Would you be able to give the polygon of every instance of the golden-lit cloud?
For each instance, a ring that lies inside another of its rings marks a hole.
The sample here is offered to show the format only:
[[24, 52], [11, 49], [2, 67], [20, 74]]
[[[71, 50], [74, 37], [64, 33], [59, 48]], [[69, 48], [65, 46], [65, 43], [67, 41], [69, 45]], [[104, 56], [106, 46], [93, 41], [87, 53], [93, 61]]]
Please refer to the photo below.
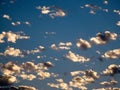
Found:
[[82, 39], [77, 40], [77, 43], [76, 44], [78, 48], [85, 49], [91, 48], [91, 44], [87, 41]]
[[90, 58], [87, 58], [74, 53], [71, 51], [69, 51], [65, 56], [65, 58], [70, 60], [74, 62], [84, 62], [82, 63], [90, 61]]
[[98, 45], [100, 45], [105, 44], [111, 40], [116, 40], [117, 38], [117, 34], [115, 33], [111, 33], [110, 31], [106, 31], [103, 33], [98, 33], [97, 32], [96, 37], [94, 37], [90, 38], [90, 41], [95, 44]]

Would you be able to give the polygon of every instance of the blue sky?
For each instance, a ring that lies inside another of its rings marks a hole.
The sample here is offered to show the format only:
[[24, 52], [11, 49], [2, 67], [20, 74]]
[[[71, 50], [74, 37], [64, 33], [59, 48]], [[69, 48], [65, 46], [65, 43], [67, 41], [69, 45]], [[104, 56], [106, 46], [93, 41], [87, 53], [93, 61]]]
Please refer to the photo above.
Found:
[[[120, 61], [119, 62], [120, 53], [115, 60], [111, 59], [107, 57], [102, 62], [98, 60], [99, 56], [104, 55], [104, 53], [110, 50], [119, 49], [120, 47], [119, 37], [120, 33], [120, 0], [108, 0], [108, 4], [103, 3], [106, 0], [68, 0], [70, 1], [64, 0], [0, 0], [0, 35], [3, 31], [7, 33], [10, 31], [16, 34], [26, 36], [30, 36], [30, 38], [26, 40], [23, 39], [17, 40], [17, 38], [15, 43], [7, 40], [8, 36], [5, 36], [5, 43], [0, 42], [0, 46], [1, 50], [0, 51], [3, 55], [0, 59], [0, 63], [7, 63], [11, 61], [16, 62], [21, 65], [22, 63], [31, 61], [35, 63], [35, 64], [39, 63], [43, 63], [49, 61], [55, 65], [47, 71], [50, 73], [52, 72], [60, 75], [56, 77], [45, 78], [44, 80], [40, 80], [37, 78], [31, 81], [25, 79], [25, 80], [20, 77], [17, 78], [19, 82], [14, 84], [15, 86], [22, 85], [34, 86], [39, 90], [62, 90], [61, 88], [57, 89], [46, 85], [51, 82], [54, 83], [56, 79], [62, 78], [68, 84], [73, 77], [68, 74], [73, 71], [83, 70], [83, 71], [91, 69], [95, 71], [100, 75], [102, 71], [106, 69], [109, 65], [114, 64], [119, 65]], [[110, 37], [110, 41], [104, 41], [107, 43], [98, 45], [90, 41], [91, 37], [96, 37], [96, 34], [100, 32], [104, 34], [101, 35], [105, 35], [105, 31], [109, 31], [111, 35], [115, 35], [114, 33], [118, 34], [113, 41]], [[112, 77], [108, 76], [102, 77], [95, 81], [95, 83], [90, 83], [85, 86], [90, 90], [104, 87], [106, 86], [99, 85], [100, 82], [109, 80], [113, 79], [118, 80], [116, 87], [120, 86], [119, 74]], [[71, 51], [76, 54], [92, 59], [88, 62], [78, 62], [70, 61], [66, 56], [69, 51]], [[5, 50], [10, 47], [13, 47], [18, 49], [27, 54], [24, 58], [19, 56], [15, 57], [9, 54], [5, 55]], [[81, 38], [91, 44], [91, 47], [86, 50], [81, 49], [81, 47], [77, 47], [75, 43]], [[60, 42], [66, 43], [71, 41], [72, 45], [69, 49], [60, 49], [59, 45]], [[33, 50], [39, 47], [37, 46], [44, 46], [46, 50], [36, 53], [32, 53], [32, 49]], [[49, 7], [49, 13], [42, 13], [43, 7]], [[54, 43], [57, 47], [57, 51], [50, 47]], [[64, 13], [66, 15], [61, 16], [60, 12]], [[73, 88], [73, 90], [80, 90], [77, 88]], [[100, 54], [97, 54], [96, 51], [100, 51]], [[29, 54], [27, 53], [27, 49], [31, 53]], [[37, 9], [38, 6], [41, 9]], [[90, 11], [94, 11], [91, 14]], [[24, 33], [20, 33], [21, 30]], [[37, 58], [38, 55], [41, 58]], [[7, 60], [3, 60], [4, 57]], [[56, 14], [59, 13], [60, 15]]]

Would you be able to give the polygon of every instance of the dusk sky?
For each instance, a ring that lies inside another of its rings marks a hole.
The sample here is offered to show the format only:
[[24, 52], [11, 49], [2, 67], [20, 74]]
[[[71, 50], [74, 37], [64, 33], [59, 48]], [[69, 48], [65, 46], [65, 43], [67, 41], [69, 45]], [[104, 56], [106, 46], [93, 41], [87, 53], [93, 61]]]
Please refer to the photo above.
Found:
[[[33, 90], [108, 90], [120, 90], [120, 43], [120, 0], [0, 0], [0, 76], [0, 90], [4, 88], [8, 85], [3, 85], [3, 81], [6, 83], [10, 83], [9, 89], [16, 88], [16, 90]], [[4, 79], [6, 76], [8, 80]]]

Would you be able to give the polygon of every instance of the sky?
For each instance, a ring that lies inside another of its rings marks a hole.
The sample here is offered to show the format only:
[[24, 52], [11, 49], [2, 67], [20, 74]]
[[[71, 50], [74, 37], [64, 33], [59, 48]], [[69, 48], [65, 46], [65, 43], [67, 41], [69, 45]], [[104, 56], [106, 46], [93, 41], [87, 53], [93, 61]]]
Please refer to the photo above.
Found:
[[[6, 86], [12, 90], [12, 88], [17, 88], [17, 90], [25, 89], [32, 90], [104, 90], [108, 89], [116, 88], [120, 89], [120, 60], [120, 4], [120, 0], [58, 0], [0, 0], [0, 76], [0, 88], [5, 88], [4, 86]], [[8, 84], [10, 84], [9, 86], [5, 84], [3, 85], [3, 81]], [[6, 79], [3, 77], [7, 77]]]

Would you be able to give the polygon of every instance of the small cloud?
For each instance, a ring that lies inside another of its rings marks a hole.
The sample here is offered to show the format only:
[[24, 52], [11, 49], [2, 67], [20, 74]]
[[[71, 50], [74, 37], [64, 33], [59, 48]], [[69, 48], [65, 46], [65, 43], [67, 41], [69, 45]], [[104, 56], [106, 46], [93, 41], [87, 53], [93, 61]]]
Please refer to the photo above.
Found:
[[65, 55], [65, 58], [70, 60], [74, 62], [86, 62], [90, 61], [90, 58], [86, 58], [77, 54], [73, 53], [74, 52], [70, 51]]
[[115, 24], [118, 26], [120, 26], [120, 21], [119, 21]]
[[87, 41], [82, 39], [79, 39], [76, 44], [78, 48], [80, 48], [85, 50], [86, 49], [91, 48], [91, 44]]
[[10, 16], [6, 14], [5, 15], [4, 13], [3, 18], [10, 20], [12, 20]]

